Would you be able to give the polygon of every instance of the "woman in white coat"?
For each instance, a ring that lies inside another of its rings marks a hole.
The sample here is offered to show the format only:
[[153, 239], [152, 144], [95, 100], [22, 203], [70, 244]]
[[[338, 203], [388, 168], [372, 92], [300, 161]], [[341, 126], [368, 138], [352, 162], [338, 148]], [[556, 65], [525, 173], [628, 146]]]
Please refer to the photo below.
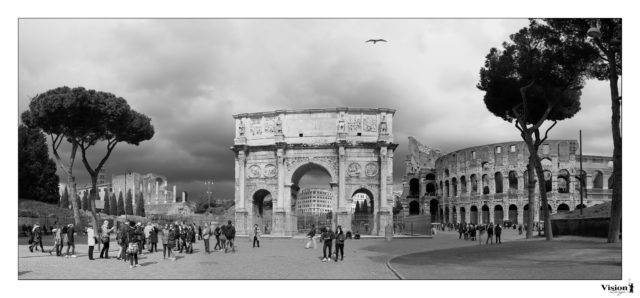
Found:
[[95, 235], [93, 228], [91, 224], [88, 224], [87, 229], [87, 235], [89, 251], [88, 254], [89, 260], [95, 260], [93, 257], [94, 244], [95, 245], [96, 244], [96, 240]]

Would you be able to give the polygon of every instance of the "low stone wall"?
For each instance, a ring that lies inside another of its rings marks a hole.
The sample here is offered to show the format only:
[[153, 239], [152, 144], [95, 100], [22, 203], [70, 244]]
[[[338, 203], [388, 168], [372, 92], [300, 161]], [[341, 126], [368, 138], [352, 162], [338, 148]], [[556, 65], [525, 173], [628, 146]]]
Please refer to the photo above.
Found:
[[563, 219], [557, 219], [551, 220], [552, 230], [554, 236], [572, 235], [594, 237], [602, 237], [606, 238], [608, 235], [608, 231], [610, 218], [597, 217], [599, 218], [585, 218]]

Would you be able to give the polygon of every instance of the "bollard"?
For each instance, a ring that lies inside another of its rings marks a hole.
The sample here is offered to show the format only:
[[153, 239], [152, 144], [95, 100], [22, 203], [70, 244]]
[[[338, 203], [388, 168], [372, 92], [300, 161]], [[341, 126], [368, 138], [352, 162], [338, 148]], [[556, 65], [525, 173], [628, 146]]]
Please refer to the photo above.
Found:
[[413, 221], [411, 224], [411, 236], [413, 236]]
[[393, 228], [392, 226], [388, 224], [385, 228], [385, 241], [392, 241], [393, 239]]

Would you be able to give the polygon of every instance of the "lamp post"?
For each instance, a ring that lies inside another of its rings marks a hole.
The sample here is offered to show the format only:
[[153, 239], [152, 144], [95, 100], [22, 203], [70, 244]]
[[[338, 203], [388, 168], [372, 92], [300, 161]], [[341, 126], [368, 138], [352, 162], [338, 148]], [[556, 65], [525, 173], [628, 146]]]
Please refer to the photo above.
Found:
[[215, 184], [214, 183], [212, 180], [206, 180], [205, 182], [205, 186], [206, 184], [208, 188], [207, 194], [208, 198], [208, 205], [207, 209], [209, 212], [210, 205], [210, 201], [212, 192], [210, 190], [210, 186]]
[[127, 178], [127, 174], [131, 175], [131, 168], [127, 168], [125, 171], [124, 180], [125, 189], [125, 193], [124, 200], [126, 202], [123, 202], [125, 214], [125, 223], [127, 220], [127, 213], [126, 206], [127, 190], [126, 186]]

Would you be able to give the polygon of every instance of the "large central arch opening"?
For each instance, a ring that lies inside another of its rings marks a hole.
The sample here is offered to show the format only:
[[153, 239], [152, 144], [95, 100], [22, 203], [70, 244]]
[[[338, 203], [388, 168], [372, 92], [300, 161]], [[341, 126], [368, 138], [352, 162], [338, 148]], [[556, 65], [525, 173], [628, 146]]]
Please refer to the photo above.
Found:
[[373, 193], [369, 189], [361, 188], [352, 193], [352, 199], [353, 213], [351, 225], [357, 234], [372, 235], [374, 224], [374, 217], [375, 203]]
[[291, 210], [296, 216], [297, 221], [298, 233], [307, 233], [314, 227], [318, 233], [322, 227], [327, 227], [332, 228], [332, 221], [336, 205], [334, 192], [331, 186], [332, 178], [328, 170], [321, 165], [314, 163], [308, 163], [297, 168], [291, 177]]
[[271, 225], [273, 205], [273, 200], [272, 193], [265, 189], [261, 189], [256, 191], [252, 197], [253, 221], [254, 224], [258, 224], [258, 227], [266, 234], [270, 234], [271, 230]]

